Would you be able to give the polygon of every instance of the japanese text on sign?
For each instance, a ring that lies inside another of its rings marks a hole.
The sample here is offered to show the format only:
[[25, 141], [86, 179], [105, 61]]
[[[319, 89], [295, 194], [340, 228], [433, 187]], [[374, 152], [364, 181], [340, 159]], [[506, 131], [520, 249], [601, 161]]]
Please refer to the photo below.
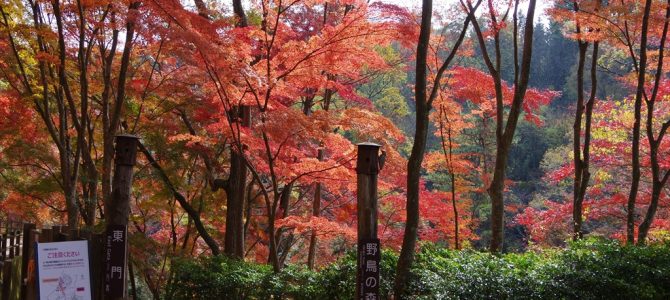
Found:
[[87, 300], [91, 299], [91, 287], [89, 267], [89, 262], [88, 241], [67, 241], [69, 242], [36, 243], [36, 255], [38, 290], [40, 299], [72, 299]]
[[109, 225], [107, 229], [105, 242], [106, 246], [105, 259], [106, 266], [105, 281], [105, 293], [108, 297], [117, 298], [122, 298], [125, 290], [125, 279], [126, 271], [125, 271], [127, 251], [127, 227], [123, 225]]
[[379, 299], [380, 267], [379, 263], [381, 259], [380, 246], [379, 239], [367, 239], [359, 241], [358, 252], [359, 257], [358, 262], [358, 278], [357, 283], [359, 286], [358, 290], [359, 292], [358, 299], [367, 300], [375, 300]]

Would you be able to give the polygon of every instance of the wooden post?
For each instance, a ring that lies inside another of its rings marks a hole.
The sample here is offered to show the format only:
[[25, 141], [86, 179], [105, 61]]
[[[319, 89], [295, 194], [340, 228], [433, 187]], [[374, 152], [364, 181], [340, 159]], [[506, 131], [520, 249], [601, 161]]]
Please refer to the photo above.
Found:
[[380, 145], [372, 143], [361, 143], [357, 145], [358, 147], [358, 153], [356, 169], [357, 173], [357, 204], [358, 226], [358, 242], [356, 299], [379, 299], [379, 272], [380, 268], [379, 264], [380, 260], [380, 243], [377, 237], [377, 178], [380, 168], [379, 153]]
[[60, 242], [60, 233], [62, 229], [62, 226], [58, 225], [53, 225], [51, 231], [47, 231], [50, 233], [50, 242]]
[[12, 276], [12, 264], [13, 260], [8, 258], [2, 261], [2, 281], [0, 293], [0, 299], [4, 300], [9, 298], [11, 290]]
[[[0, 282], [0, 300], [8, 299], [10, 285], [11, 269], [11, 260], [8, 259], [10, 246], [10, 243], [8, 243], [9, 233], [9, 224], [8, 220], [5, 224], [4, 232], [0, 235], [2, 239], [0, 246], [0, 278], [2, 279]], [[1, 231], [4, 228], [0, 228]]]
[[105, 276], [105, 268], [95, 266], [103, 266], [105, 263], [105, 246], [103, 242], [104, 238], [104, 234], [98, 233], [92, 233], [89, 240], [89, 249], [91, 265], [91, 279], [92, 299], [102, 299], [102, 295], [104, 290]]
[[7, 247], [8, 249], [7, 237], [8, 237], [6, 233], [1, 233], [0, 236], [1, 239], [0, 244], [0, 262], [4, 261], [7, 257]]
[[23, 238], [21, 224], [20, 222], [16, 222], [13, 229], [14, 235], [14, 257], [19, 257], [22, 253], [22, 247], [23, 245], [22, 236]]
[[51, 242], [53, 241], [52, 236], [53, 229], [41, 229], [39, 237], [39, 243], [44, 243]]
[[35, 241], [34, 236], [34, 231], [36, 228], [35, 224], [25, 223], [23, 226], [23, 240], [22, 242], [23, 246], [22, 250], [21, 275], [21, 284], [20, 299], [26, 299], [27, 295], [27, 287], [29, 274], [28, 273], [28, 266], [30, 262], [32, 255], [33, 246]]
[[0, 238], [4, 241], [1, 243], [0, 244], [0, 262], [4, 261], [6, 257], [5, 254], [5, 242], [6, 238], [5, 234], [0, 234]]
[[116, 135], [115, 155], [114, 160], [115, 166], [112, 183], [112, 195], [110, 203], [106, 203], [105, 209], [105, 213], [107, 224], [123, 225], [127, 225], [130, 211], [130, 195], [133, 176], [133, 168], [136, 163], [136, 159], [138, 138], [131, 135]]
[[130, 135], [117, 135], [115, 142], [115, 166], [112, 183], [112, 195], [110, 203], [106, 203], [105, 210], [105, 214], [107, 225], [105, 240], [106, 250], [104, 255], [106, 264], [105, 272], [102, 273], [104, 278], [105, 285], [104, 292], [104, 299], [108, 300], [115, 299], [127, 299], [126, 285], [127, 273], [127, 255], [128, 251], [127, 228], [130, 210], [130, 205], [131, 189], [133, 177], [133, 168], [136, 163], [137, 146], [139, 141], [137, 137]]
[[[37, 290], [36, 273], [35, 254], [35, 250], [34, 243], [39, 240], [40, 236], [40, 232], [36, 229], [30, 229], [30, 236], [29, 240], [31, 241], [28, 246], [23, 246], [28, 248], [28, 263], [25, 268], [26, 268], [25, 285], [25, 294], [23, 290], [22, 291], [21, 300], [33, 300], [37, 298]], [[27, 267], [31, 264], [33, 264], [32, 270]]]
[[12, 221], [8, 221], [7, 232], [7, 240], [8, 238], [7, 244], [8, 258], [11, 262], [15, 256], [15, 250], [14, 252], [15, 246], [15, 241], [16, 241], [15, 237], [16, 233], [14, 229], [14, 225]]

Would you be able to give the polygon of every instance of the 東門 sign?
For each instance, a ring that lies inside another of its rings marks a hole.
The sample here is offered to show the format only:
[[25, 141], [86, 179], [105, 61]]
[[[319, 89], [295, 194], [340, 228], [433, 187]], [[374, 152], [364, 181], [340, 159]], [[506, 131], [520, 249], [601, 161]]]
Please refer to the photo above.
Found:
[[40, 299], [66, 299], [91, 300], [91, 287], [89, 263], [88, 241], [83, 241], [72, 241], [62, 242], [40, 243], [36, 243], [36, 258], [37, 268], [38, 290]]
[[105, 274], [105, 287], [104, 285], [106, 299], [111, 299], [124, 298], [126, 287], [126, 279], [127, 237], [127, 227], [124, 225], [108, 225], [105, 240], [106, 249], [105, 256], [106, 267]]

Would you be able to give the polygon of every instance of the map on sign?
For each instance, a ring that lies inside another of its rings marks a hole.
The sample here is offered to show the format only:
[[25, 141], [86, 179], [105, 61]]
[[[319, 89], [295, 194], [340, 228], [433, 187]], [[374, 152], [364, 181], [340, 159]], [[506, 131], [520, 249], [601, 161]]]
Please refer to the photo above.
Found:
[[88, 241], [68, 241], [70, 242], [37, 243], [36, 249], [37, 259], [37, 267], [38, 289], [40, 299], [55, 300], [91, 300], [90, 271], [89, 266]]

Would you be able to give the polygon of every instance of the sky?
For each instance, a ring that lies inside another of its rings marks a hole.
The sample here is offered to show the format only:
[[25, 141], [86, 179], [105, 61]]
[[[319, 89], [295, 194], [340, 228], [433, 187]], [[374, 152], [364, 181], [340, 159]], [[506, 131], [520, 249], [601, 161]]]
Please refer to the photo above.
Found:
[[[538, 20], [542, 22], [542, 23], [546, 23], [547, 20], [545, 12], [547, 8], [551, 7], [551, 6], [554, 1], [550, 0], [537, 0], [536, 5], [536, 21]], [[370, 2], [383, 2], [414, 9], [420, 9], [422, 5], [422, 0], [373, 0]], [[446, 8], [459, 3], [459, 0], [433, 0], [434, 11], [438, 12], [446, 9]], [[528, 1], [521, 1], [524, 2], [520, 4], [519, 10], [524, 16], [527, 9]]]
[[[537, 0], [536, 5], [536, 14], [535, 23], [539, 21], [546, 25], [548, 22], [545, 11], [551, 6], [554, 0]], [[376, 2], [380, 2], [392, 4], [413, 9], [420, 10], [422, 5], [422, 0], [370, 0], [370, 3]], [[446, 11], [447, 8], [459, 3], [459, 0], [433, 0], [434, 12]], [[528, 1], [522, 0], [519, 9], [520, 13], [525, 15], [525, 11], [527, 10]], [[243, 5], [247, 10], [250, 5], [251, 0], [243, 0]], [[217, 0], [227, 6], [233, 2], [230, 0]], [[190, 5], [195, 6], [190, 0], [186, 2]]]

